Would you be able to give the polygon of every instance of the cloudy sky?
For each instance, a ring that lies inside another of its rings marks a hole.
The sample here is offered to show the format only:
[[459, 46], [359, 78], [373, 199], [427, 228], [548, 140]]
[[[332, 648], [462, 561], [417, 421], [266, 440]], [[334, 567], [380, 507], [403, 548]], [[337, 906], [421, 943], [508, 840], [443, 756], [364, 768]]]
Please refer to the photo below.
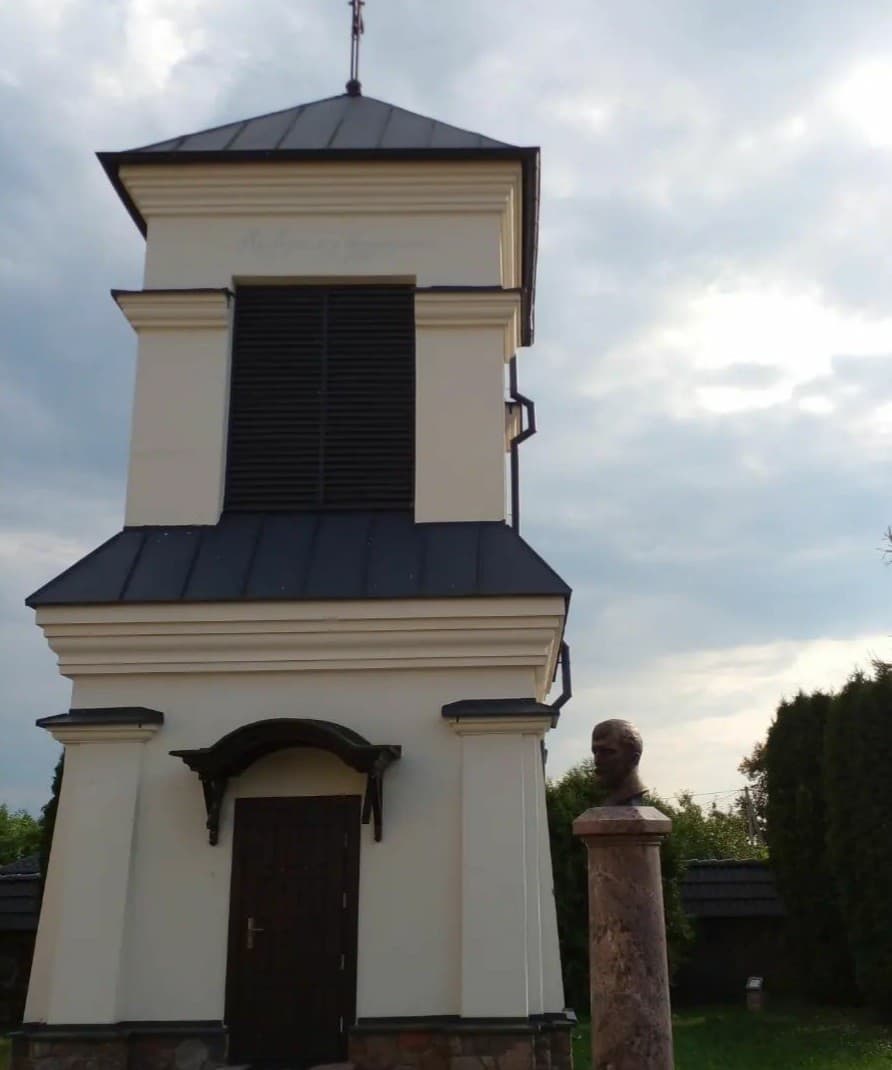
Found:
[[[661, 791], [727, 792], [741, 783], [736, 764], [763, 734], [779, 699], [801, 687], [837, 686], [857, 663], [892, 655], [892, 577], [878, 552], [892, 512], [888, 494], [892, 439], [892, 6], [884, 0], [460, 0], [368, 0], [362, 74], [366, 93], [506, 141], [543, 147], [543, 193], [536, 346], [520, 357], [522, 387], [537, 400], [541, 434], [524, 447], [524, 535], [575, 587], [571, 618], [575, 695], [549, 745], [552, 776], [584, 757], [592, 720], [627, 715], [645, 731], [645, 778]], [[55, 747], [32, 724], [36, 717], [68, 708], [68, 689], [22, 598], [121, 526], [135, 342], [107, 290], [140, 287], [143, 243], [93, 156], [341, 92], [346, 73], [348, 9], [340, 0], [19, 0], [0, 7], [0, 799], [36, 810], [45, 799]]]

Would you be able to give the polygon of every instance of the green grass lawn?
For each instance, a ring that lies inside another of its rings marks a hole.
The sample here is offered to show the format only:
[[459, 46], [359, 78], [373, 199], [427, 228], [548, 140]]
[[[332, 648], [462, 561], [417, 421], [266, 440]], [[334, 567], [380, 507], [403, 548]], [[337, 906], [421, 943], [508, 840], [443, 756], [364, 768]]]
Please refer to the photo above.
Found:
[[[755, 1014], [736, 1008], [711, 1008], [698, 1011], [681, 1013], [673, 1017], [676, 1070], [892, 1070], [892, 1030], [872, 1024], [861, 1012], [818, 1009], [775, 1009]], [[589, 1025], [582, 1024], [574, 1033], [574, 1058], [576, 1070], [590, 1070]]]
[[9, 1057], [10, 1042], [5, 1037], [0, 1037], [0, 1070], [7, 1070]]

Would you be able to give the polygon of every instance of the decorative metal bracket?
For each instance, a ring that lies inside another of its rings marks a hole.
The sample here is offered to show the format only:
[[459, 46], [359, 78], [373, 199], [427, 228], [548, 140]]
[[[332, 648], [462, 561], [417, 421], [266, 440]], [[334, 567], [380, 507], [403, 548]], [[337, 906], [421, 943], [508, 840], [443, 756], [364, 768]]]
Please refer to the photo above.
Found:
[[210, 845], [218, 844], [220, 815], [223, 801], [228, 781], [227, 777], [215, 777], [209, 774], [199, 774], [206, 808], [207, 816], [206, 826], [208, 830]]
[[387, 753], [381, 753], [375, 760], [372, 769], [368, 771], [366, 791], [362, 811], [362, 823], [367, 824], [374, 818], [374, 838], [376, 842], [381, 842], [383, 834], [383, 773], [395, 758]]
[[222, 806], [229, 780], [239, 775], [260, 758], [280, 750], [297, 747], [317, 748], [333, 753], [348, 765], [367, 777], [362, 813], [362, 824], [373, 823], [375, 841], [380, 842], [383, 836], [383, 776], [388, 767], [402, 756], [400, 745], [374, 745], [352, 730], [334, 723], [307, 719], [280, 718], [251, 723], [237, 729], [206, 748], [171, 751], [171, 755], [179, 758], [199, 776], [205, 803], [209, 844], [218, 844]]

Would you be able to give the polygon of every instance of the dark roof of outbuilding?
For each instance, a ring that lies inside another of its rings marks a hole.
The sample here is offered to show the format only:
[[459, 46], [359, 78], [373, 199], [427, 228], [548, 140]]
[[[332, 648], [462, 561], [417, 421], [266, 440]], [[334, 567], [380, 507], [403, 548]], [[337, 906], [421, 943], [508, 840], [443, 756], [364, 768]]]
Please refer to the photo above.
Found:
[[226, 514], [215, 526], [126, 528], [26, 599], [31, 607], [72, 604], [227, 601], [442, 598], [486, 596], [570, 596], [570, 588], [511, 527], [501, 522], [414, 523], [411, 513], [385, 512]]
[[98, 157], [121, 200], [144, 236], [148, 225], [119, 176], [120, 167], [130, 165], [303, 160], [457, 160], [512, 159], [521, 161], [523, 180], [523, 236], [522, 267], [524, 314], [524, 345], [531, 345], [533, 333], [533, 300], [536, 270], [539, 185], [539, 148], [511, 145], [410, 111], [368, 96], [343, 94], [119, 152], [99, 152]]
[[40, 891], [41, 887], [39, 858], [36, 854], [20, 860], [0, 866], [0, 931], [36, 931], [40, 910]]
[[39, 855], [36, 853], [14, 861], [0, 865], [0, 877], [13, 876], [39, 876], [40, 872], [40, 862]]
[[759, 860], [699, 860], [689, 862], [681, 884], [682, 903], [686, 913], [694, 918], [767, 917], [783, 917], [786, 912], [777, 889], [773, 872], [767, 863]]

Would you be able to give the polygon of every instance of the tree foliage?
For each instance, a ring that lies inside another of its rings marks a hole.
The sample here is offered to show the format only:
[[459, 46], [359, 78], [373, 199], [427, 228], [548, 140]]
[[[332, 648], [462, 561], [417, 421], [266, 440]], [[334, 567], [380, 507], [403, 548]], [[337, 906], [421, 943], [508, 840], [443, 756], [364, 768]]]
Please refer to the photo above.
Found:
[[54, 770], [51, 786], [51, 797], [42, 808], [40, 818], [35, 818], [24, 810], [11, 810], [7, 804], [0, 803], [0, 865], [35, 854], [39, 856], [40, 872], [45, 875], [54, 828], [64, 765], [64, 752], [59, 758]]
[[722, 810], [714, 803], [705, 809], [696, 803], [690, 793], [681, 793], [673, 805], [661, 801], [660, 806], [673, 820], [672, 838], [675, 840], [680, 857], [685, 861], [697, 859], [752, 859], [766, 857], [767, 852], [758, 838], [751, 835], [749, 824], [745, 811], [738, 807], [728, 811]]
[[0, 804], [0, 864], [13, 862], [37, 852], [40, 844], [40, 823], [24, 810], [11, 811], [6, 804]]
[[832, 702], [826, 731], [825, 750], [829, 852], [859, 987], [867, 1002], [886, 1017], [892, 1016], [892, 925], [889, 918], [892, 901], [892, 831], [884, 788], [892, 762], [892, 666], [875, 662], [873, 676], [855, 673]]
[[781, 701], [764, 745], [765, 785], [767, 792], [767, 837], [771, 861], [788, 913], [788, 926], [804, 995], [825, 1002], [850, 1002], [855, 995], [854, 976], [827, 848], [824, 761], [824, 735], [832, 697], [820, 691], [807, 695], [800, 692], [792, 701]]
[[[568, 1005], [581, 1012], [586, 1012], [589, 1004], [588, 949], [588, 891], [585, 847], [572, 833], [572, 821], [587, 809], [600, 804], [604, 797], [594, 777], [593, 762], [589, 759], [573, 768], [557, 781], [548, 783], [546, 793], [558, 923], [565, 992]], [[745, 817], [735, 813], [728, 814], [713, 807], [705, 811], [688, 795], [682, 795], [675, 805], [650, 794], [646, 800], [673, 820], [672, 834], [664, 841], [661, 852], [664, 903], [670, 964], [672, 970], [681, 962], [693, 938], [692, 928], [682, 909], [680, 887], [686, 861], [695, 858], [756, 858], [763, 849], [749, 839]]]

